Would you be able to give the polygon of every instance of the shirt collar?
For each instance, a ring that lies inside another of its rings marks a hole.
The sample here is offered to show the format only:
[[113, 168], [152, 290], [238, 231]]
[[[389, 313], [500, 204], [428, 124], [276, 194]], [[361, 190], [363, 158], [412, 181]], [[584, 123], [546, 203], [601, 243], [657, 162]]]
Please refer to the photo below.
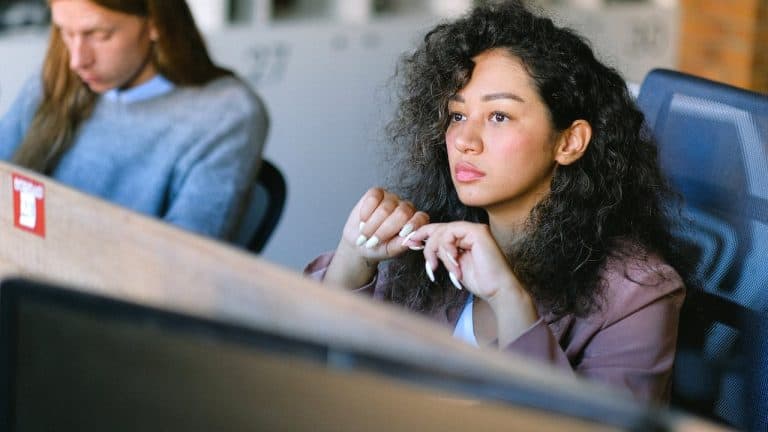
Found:
[[160, 74], [156, 74], [153, 78], [139, 85], [123, 90], [116, 88], [108, 91], [104, 93], [104, 97], [108, 100], [127, 104], [143, 101], [157, 97], [167, 93], [174, 89], [175, 85]]

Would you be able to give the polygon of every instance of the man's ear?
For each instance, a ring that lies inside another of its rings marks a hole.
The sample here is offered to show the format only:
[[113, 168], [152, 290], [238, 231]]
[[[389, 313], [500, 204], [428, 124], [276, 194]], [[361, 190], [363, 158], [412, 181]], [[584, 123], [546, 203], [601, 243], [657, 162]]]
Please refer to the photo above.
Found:
[[567, 129], [561, 132], [558, 142], [556, 152], [554, 158], [561, 165], [569, 165], [580, 159], [586, 151], [590, 143], [592, 131], [591, 126], [587, 121], [580, 119], [574, 121]]

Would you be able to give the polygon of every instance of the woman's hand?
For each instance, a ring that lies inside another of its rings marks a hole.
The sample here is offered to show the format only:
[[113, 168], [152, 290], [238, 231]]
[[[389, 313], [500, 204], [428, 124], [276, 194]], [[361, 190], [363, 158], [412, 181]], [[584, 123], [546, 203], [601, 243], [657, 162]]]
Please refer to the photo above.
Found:
[[441, 263], [445, 267], [454, 286], [467, 289], [477, 297], [487, 302], [493, 311], [497, 322], [497, 336], [501, 347], [505, 346], [538, 320], [538, 315], [532, 299], [525, 288], [512, 271], [506, 258], [490, 231], [488, 225], [466, 222], [454, 222], [441, 224], [429, 224], [417, 230], [408, 240], [406, 246], [424, 245], [425, 269], [429, 278], [434, 279], [432, 275]]
[[342, 237], [324, 280], [350, 288], [356, 288], [370, 281], [374, 274], [378, 263], [384, 260], [398, 256], [409, 249], [404, 240], [410, 233], [428, 223], [430, 218], [426, 213], [416, 210], [410, 202], [401, 199], [396, 195], [380, 188], [372, 188], [364, 194], [352, 210], [344, 227]]
[[488, 225], [465, 222], [452, 222], [454, 223], [430, 224], [418, 230], [409, 239], [408, 245], [424, 244], [424, 255], [428, 274], [438, 268], [441, 262], [452, 276], [451, 280], [457, 288], [467, 288], [476, 296], [487, 301], [496, 297], [501, 289], [522, 289], [519, 283], [511, 270], [506, 258], [491, 234]]

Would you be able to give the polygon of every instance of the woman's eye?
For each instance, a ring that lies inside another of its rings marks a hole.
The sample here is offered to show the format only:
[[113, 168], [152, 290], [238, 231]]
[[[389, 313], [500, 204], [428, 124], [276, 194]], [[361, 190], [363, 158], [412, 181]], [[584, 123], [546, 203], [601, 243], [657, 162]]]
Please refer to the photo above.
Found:
[[452, 122], [458, 122], [463, 120], [464, 118], [463, 114], [453, 112], [455, 113], [451, 113], [450, 116]]
[[491, 116], [491, 120], [495, 122], [503, 122], [509, 118], [506, 114], [499, 112], [493, 112]]

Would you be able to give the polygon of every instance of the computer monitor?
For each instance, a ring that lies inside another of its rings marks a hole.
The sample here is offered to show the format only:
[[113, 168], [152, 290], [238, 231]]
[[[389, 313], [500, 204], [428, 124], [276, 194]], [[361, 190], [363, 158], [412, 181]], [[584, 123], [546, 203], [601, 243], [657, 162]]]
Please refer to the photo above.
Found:
[[[356, 430], [457, 430], [514, 429], [579, 431], [605, 427], [606, 423], [508, 403], [480, 395], [499, 391], [490, 383], [480, 383], [449, 376], [441, 376], [370, 357], [348, 353], [349, 362], [336, 362], [329, 368], [332, 349], [317, 344], [208, 319], [199, 318], [27, 280], [8, 280], [0, 284], [0, 410], [0, 429], [9, 431], [248, 430], [333, 431]], [[622, 429], [635, 429], [649, 419], [604, 413], [609, 423]], [[583, 400], [571, 403], [590, 407], [587, 394]], [[523, 399], [536, 395], [517, 395]], [[395, 379], [394, 369], [402, 375]]]

